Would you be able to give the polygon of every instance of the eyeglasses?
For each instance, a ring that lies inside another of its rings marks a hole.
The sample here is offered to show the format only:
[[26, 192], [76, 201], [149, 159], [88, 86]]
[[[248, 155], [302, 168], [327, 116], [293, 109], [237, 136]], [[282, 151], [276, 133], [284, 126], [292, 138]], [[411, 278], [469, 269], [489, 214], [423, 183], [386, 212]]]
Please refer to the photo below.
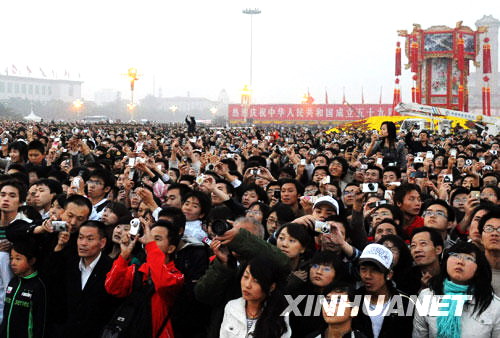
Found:
[[90, 185], [104, 185], [104, 183], [100, 181], [92, 180], [87, 181], [87, 184]]
[[457, 253], [453, 252], [450, 252], [449, 255], [450, 258], [452, 258], [466, 262], [476, 263], [476, 259], [470, 255]]
[[480, 197], [482, 199], [484, 199], [493, 198], [497, 196], [494, 194], [481, 194]]
[[277, 219], [269, 218], [267, 219], [267, 223], [272, 224], [278, 224], [278, 220]]
[[439, 210], [435, 211], [429, 210], [425, 210], [422, 215], [423, 217], [430, 216], [440, 216], [446, 218], [447, 218], [447, 216], [445, 212]]
[[494, 233], [492, 232], [497, 231], [499, 234], [500, 232], [500, 227], [495, 228], [492, 226], [487, 225], [489, 226], [484, 226], [483, 231], [487, 233]]
[[309, 196], [315, 195], [316, 194], [318, 190], [316, 189], [312, 190], [306, 190], [304, 191], [304, 195]]
[[453, 202], [454, 204], [457, 203], [465, 203], [467, 202], [467, 198], [455, 198]]
[[325, 266], [317, 264], [314, 264], [310, 267], [313, 269], [317, 270], [321, 269], [323, 272], [327, 272], [328, 273], [332, 271], [332, 268], [328, 266]]
[[347, 191], [347, 190], [342, 193], [346, 196], [349, 195], [355, 195], [356, 191], [355, 190], [351, 191]]

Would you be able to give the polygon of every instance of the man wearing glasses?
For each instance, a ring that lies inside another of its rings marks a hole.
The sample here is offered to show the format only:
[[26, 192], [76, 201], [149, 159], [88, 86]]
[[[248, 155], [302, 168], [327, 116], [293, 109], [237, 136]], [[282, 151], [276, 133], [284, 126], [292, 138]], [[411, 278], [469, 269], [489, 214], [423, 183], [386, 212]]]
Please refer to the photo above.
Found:
[[478, 226], [479, 232], [481, 235], [482, 242], [485, 249], [485, 254], [492, 270], [492, 285], [494, 292], [497, 296], [500, 296], [500, 208], [496, 208], [482, 218]]
[[444, 248], [447, 249], [456, 243], [450, 237], [448, 232], [451, 230], [455, 222], [455, 213], [453, 209], [445, 201], [441, 200], [431, 200], [423, 209], [422, 217], [424, 218], [424, 226], [436, 229], [440, 234], [444, 242]]
[[87, 192], [87, 196], [92, 203], [92, 212], [88, 220], [100, 220], [105, 207], [108, 204], [107, 195], [116, 182], [112, 174], [108, 171], [104, 169], [98, 168], [91, 173], [90, 178], [86, 181]]

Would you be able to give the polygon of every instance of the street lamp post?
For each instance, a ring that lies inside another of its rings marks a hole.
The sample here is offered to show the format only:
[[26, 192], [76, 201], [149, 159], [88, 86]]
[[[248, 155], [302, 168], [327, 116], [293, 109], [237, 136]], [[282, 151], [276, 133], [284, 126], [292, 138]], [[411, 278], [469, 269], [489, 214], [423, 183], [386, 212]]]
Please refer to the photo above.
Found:
[[169, 109], [172, 113], [172, 119], [174, 123], [175, 120], [175, 113], [178, 109], [178, 106], [176, 105], [171, 105], [169, 108]]
[[252, 9], [248, 8], [243, 10], [243, 14], [247, 14], [250, 15], [250, 82], [249, 80], [250, 87], [252, 86], [253, 58], [253, 15], [261, 14], [261, 10], [257, 8]]
[[77, 118], [78, 121], [80, 118], [80, 113], [82, 109], [83, 105], [83, 101], [79, 99], [75, 99], [77, 100], [73, 101], [73, 106], [76, 112]]
[[134, 102], [134, 97], [135, 81], [138, 80], [137, 73], [137, 69], [135, 68], [129, 68], [127, 74], [129, 78], [130, 83], [131, 95], [131, 101], [127, 106], [127, 107], [130, 112], [131, 116], [131, 120], [134, 120], [134, 116], [136, 105]]

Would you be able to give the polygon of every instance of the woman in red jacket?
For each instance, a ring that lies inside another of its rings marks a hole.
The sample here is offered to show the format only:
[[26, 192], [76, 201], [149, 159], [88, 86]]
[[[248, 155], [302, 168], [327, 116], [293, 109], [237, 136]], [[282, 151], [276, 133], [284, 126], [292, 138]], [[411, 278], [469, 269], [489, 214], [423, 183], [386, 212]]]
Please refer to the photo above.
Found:
[[169, 338], [174, 336], [170, 319], [162, 326], [172, 307], [176, 296], [181, 289], [184, 277], [176, 267], [170, 256], [174, 253], [179, 241], [178, 232], [170, 222], [160, 220], [151, 226], [144, 226], [144, 234], [141, 238], [136, 237], [131, 239], [129, 234], [121, 243], [121, 254], [115, 261], [111, 270], [107, 275], [105, 286], [107, 293], [117, 297], [125, 297], [131, 294], [136, 265], [129, 265], [133, 248], [138, 240], [145, 246], [146, 256], [146, 262], [137, 269], [144, 274], [144, 280], [150, 277], [154, 285], [155, 291], [151, 298], [152, 332], [153, 337]]

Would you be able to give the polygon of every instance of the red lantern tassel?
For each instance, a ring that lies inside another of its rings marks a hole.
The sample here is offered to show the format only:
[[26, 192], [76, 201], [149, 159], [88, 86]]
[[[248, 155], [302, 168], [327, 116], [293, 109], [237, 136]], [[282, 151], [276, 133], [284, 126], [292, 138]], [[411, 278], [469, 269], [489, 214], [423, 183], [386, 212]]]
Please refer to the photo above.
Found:
[[462, 34], [460, 34], [460, 36], [458, 40], [457, 41], [457, 65], [459, 70], [462, 71], [464, 70], [464, 41], [462, 37]]
[[395, 115], [396, 111], [395, 112], [395, 107], [401, 102], [401, 98], [400, 89], [396, 88], [394, 89], [393, 106], [393, 115]]
[[413, 87], [411, 88], [412, 98], [412, 102], [416, 102], [416, 91], [415, 87]]
[[464, 89], [463, 85], [459, 85], [458, 94], [458, 110], [463, 111], [464, 101]]
[[464, 88], [464, 111], [467, 112], [468, 112], [468, 89], [466, 88]]
[[421, 103], [421, 92], [419, 87], [417, 87], [416, 90], [416, 101], [417, 103]]
[[411, 56], [411, 71], [415, 73], [418, 72], [418, 43], [414, 41], [414, 42], [411, 43], [411, 52], [410, 50]]
[[486, 106], [487, 116], [491, 116], [490, 101], [491, 88], [489, 87], [487, 87], [486, 90]]
[[486, 115], [486, 89], [483, 85], [482, 90], [482, 107], [483, 115]]
[[395, 57], [395, 76], [400, 76], [401, 74], [401, 53], [400, 42], [397, 42], [396, 52]]
[[485, 38], [484, 40], [483, 49], [483, 74], [487, 74], [492, 72], [491, 63], [491, 45], [487, 42], [489, 42], [489, 38]]

